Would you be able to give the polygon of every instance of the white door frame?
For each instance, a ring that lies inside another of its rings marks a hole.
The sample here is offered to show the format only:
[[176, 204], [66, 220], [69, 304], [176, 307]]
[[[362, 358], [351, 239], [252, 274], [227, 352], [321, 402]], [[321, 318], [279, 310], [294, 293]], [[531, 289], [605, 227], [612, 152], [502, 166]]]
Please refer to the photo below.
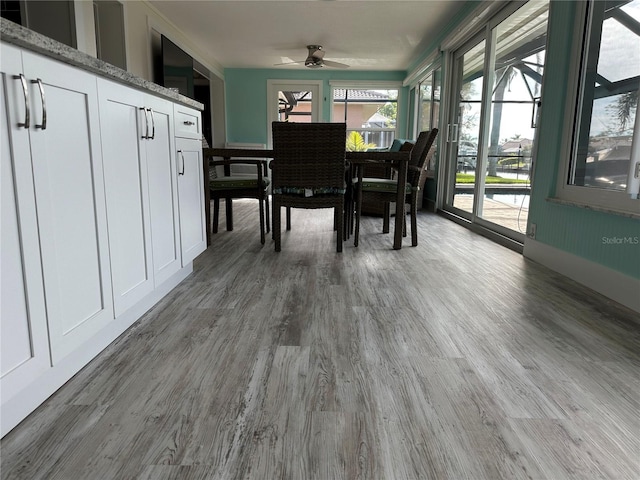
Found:
[[297, 80], [275, 79], [267, 79], [267, 130], [268, 148], [272, 148], [272, 139], [271, 122], [278, 120], [278, 92], [282, 90], [289, 90], [312, 91], [312, 122], [319, 122], [322, 117], [323, 80]]

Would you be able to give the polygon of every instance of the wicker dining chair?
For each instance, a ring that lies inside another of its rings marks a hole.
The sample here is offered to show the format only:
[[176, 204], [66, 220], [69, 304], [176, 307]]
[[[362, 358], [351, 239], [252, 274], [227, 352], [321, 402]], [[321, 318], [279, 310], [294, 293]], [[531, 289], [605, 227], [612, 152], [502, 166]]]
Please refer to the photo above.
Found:
[[[228, 231], [233, 231], [233, 214], [232, 203], [233, 199], [253, 198], [258, 200], [260, 223], [260, 238], [261, 244], [265, 244], [265, 233], [270, 231], [268, 187], [270, 183], [267, 173], [267, 161], [263, 159], [247, 158], [225, 158], [221, 160], [212, 160], [215, 155], [211, 154], [212, 149], [205, 149], [204, 151], [209, 160], [210, 175], [209, 182], [210, 199], [214, 201], [214, 211], [212, 225], [212, 233], [218, 233], [220, 199], [225, 199], [226, 215], [226, 227]], [[246, 165], [255, 168], [255, 175], [232, 175], [229, 168], [233, 165]], [[222, 166], [225, 172], [223, 176], [218, 176], [216, 167]]]
[[337, 231], [337, 253], [342, 251], [344, 228], [344, 204], [346, 187], [345, 180], [346, 123], [306, 123], [272, 122], [273, 159], [270, 165], [272, 169], [272, 200], [273, 236], [275, 243], [275, 251], [281, 251], [281, 207], [287, 207], [287, 230], [290, 229], [289, 213], [291, 208], [315, 209], [320, 208], [334, 208], [334, 227]]
[[[410, 153], [410, 158], [407, 170], [407, 179], [405, 193], [405, 203], [410, 204], [412, 246], [417, 246], [418, 242], [417, 233], [417, 227], [418, 193], [424, 186], [426, 179], [426, 171], [425, 166], [429, 164], [429, 160], [435, 151], [435, 139], [439, 130], [435, 128], [430, 131], [424, 131], [420, 133]], [[397, 179], [391, 179], [364, 177], [360, 168], [354, 189], [356, 196], [356, 211], [354, 245], [358, 247], [360, 220], [363, 202], [381, 204], [384, 208], [385, 215], [383, 227], [383, 233], [388, 233], [389, 215], [389, 204], [396, 201], [397, 197], [398, 184]]]

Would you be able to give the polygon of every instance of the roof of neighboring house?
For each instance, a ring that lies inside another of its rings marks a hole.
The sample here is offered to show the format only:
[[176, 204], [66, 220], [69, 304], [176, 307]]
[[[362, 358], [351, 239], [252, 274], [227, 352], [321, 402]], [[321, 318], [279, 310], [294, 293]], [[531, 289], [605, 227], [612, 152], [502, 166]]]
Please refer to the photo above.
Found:
[[[387, 94], [382, 91], [370, 90], [348, 89], [348, 93], [347, 100], [351, 102], [384, 103], [390, 101], [398, 101], [394, 98], [392, 98]], [[306, 92], [303, 91], [299, 92], [285, 92], [298, 101], [311, 101], [311, 96]], [[344, 101], [346, 89], [334, 89], [333, 100]], [[280, 96], [281, 100], [286, 100], [285, 95], [281, 91]]]
[[505, 142], [501, 146], [503, 152], [516, 152], [519, 150], [532, 145], [532, 140], [525, 138], [515, 140], [509, 140]]
[[630, 160], [631, 154], [631, 145], [622, 145], [607, 149], [598, 151], [597, 154], [598, 161]]
[[[348, 89], [347, 100], [357, 102], [357, 101], [366, 102], [378, 102], [397, 101], [382, 91], [370, 90]], [[334, 100], [343, 100], [344, 102], [346, 89], [336, 88], [333, 95]]]
[[625, 136], [605, 136], [591, 137], [589, 141], [589, 147], [595, 151], [603, 150], [608, 148], [612, 148], [616, 146], [631, 146], [632, 142], [632, 136], [627, 135]]
[[367, 123], [368, 125], [373, 124], [381, 124], [381, 126], [385, 126], [389, 124], [393, 124], [396, 122], [395, 121], [377, 112], [376, 111], [369, 119], [368, 117]]

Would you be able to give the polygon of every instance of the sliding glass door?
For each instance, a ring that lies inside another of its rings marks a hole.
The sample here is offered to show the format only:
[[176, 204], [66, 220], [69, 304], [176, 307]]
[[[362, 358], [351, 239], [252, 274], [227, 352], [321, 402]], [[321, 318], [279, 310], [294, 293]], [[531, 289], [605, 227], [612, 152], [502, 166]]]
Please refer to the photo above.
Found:
[[474, 210], [474, 204], [476, 197], [476, 168], [478, 168], [479, 149], [481, 135], [482, 97], [484, 81], [484, 69], [486, 41], [475, 39], [455, 55], [454, 68], [454, 81], [456, 97], [452, 117], [454, 122], [448, 126], [448, 133], [451, 143], [450, 180], [456, 188], [450, 190], [450, 205], [454, 206], [466, 218], [470, 218]]
[[466, 219], [519, 241], [523, 241], [526, 228], [538, 113], [541, 102], [541, 87], [545, 60], [548, 2], [532, 1], [509, 13], [504, 13], [487, 26], [482, 33], [453, 54], [453, 85], [447, 139], [449, 146], [447, 185], [444, 208]]

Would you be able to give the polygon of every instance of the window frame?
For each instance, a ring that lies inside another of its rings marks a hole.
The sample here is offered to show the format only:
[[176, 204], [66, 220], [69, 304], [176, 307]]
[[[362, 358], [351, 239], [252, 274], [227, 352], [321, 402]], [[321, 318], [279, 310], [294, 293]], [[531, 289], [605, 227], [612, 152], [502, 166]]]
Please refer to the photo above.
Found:
[[[403, 87], [402, 82], [398, 81], [330, 81], [330, 103], [329, 107], [330, 115], [330, 122], [344, 121], [344, 119], [338, 120], [334, 118], [334, 92], [336, 89], [357, 90], [397, 90], [397, 99], [396, 97], [397, 112], [395, 128], [393, 129], [394, 138], [399, 138], [399, 120], [404, 113], [401, 107], [402, 103]], [[373, 132], [389, 132], [393, 130], [388, 128], [371, 127], [366, 130]], [[347, 134], [351, 130], [348, 127]]]
[[[421, 86], [430, 78], [431, 89], [429, 129], [440, 128], [440, 121], [442, 117], [444, 80], [444, 71], [442, 59], [438, 59], [432, 62], [428, 69], [424, 71], [415, 84], [414, 91], [414, 111], [413, 132], [414, 138], [417, 138], [423, 123], [422, 120], [422, 101]], [[436, 140], [436, 151], [431, 159], [430, 164], [426, 166], [427, 171], [434, 173], [439, 160], [440, 150], [440, 139], [443, 137], [440, 134]], [[435, 89], [433, 88], [436, 81], [436, 72], [440, 71], [439, 88], [440, 86], [439, 105], [437, 115], [434, 108], [435, 102]]]
[[[431, 95], [430, 102], [431, 102], [429, 123], [429, 129], [439, 126], [440, 120], [440, 112], [442, 104], [442, 82], [443, 71], [441, 62], [439, 61], [433, 64], [420, 78], [417, 82], [415, 88], [415, 103], [416, 117], [414, 123], [414, 135], [417, 137], [423, 123], [422, 118], [422, 110], [421, 106], [423, 99], [421, 93], [421, 88], [430, 77]], [[439, 69], [440, 73], [440, 95], [438, 112], [437, 116], [434, 109], [435, 101], [435, 95], [436, 91], [433, 87], [436, 82], [436, 73]]]
[[571, 185], [569, 181], [577, 153], [576, 141], [579, 130], [576, 124], [581, 121], [580, 115], [583, 108], [585, 65], [591, 38], [591, 28], [593, 13], [591, 6], [593, 0], [575, 3], [574, 27], [567, 85], [578, 87], [575, 95], [567, 95], [565, 109], [561, 150], [561, 162], [558, 171], [555, 195], [553, 199], [588, 208], [640, 218], [640, 201], [632, 198], [628, 193], [591, 186]]

